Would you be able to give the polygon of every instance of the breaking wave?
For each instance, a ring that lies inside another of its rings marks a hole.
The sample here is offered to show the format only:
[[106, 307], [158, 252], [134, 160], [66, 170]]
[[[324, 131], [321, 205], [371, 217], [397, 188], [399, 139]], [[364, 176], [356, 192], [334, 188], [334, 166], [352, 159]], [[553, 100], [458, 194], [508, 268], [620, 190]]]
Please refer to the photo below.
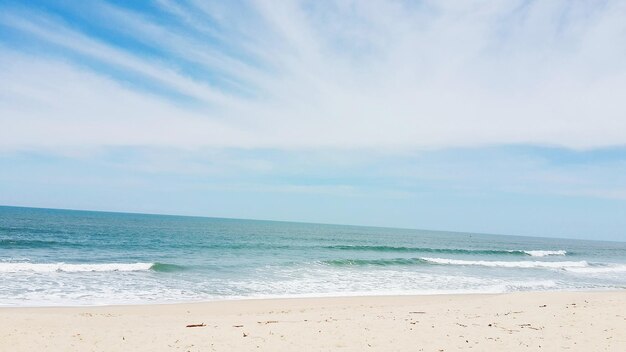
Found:
[[333, 266], [386, 266], [411, 265], [426, 264], [428, 263], [420, 258], [394, 258], [392, 259], [345, 259], [327, 260], [322, 262], [322, 264]]
[[489, 255], [505, 255], [528, 256], [538, 257], [551, 256], [565, 256], [568, 252], [564, 250], [501, 250], [479, 249], [466, 249], [444, 248], [416, 247], [394, 246], [390, 246], [352, 245], [333, 245], [323, 247], [326, 249], [349, 251], [389, 252], [408, 253], [414, 252], [419, 253], [435, 253], [456, 254]]
[[445, 265], [470, 265], [492, 267], [515, 268], [552, 268], [556, 269], [579, 268], [584, 268], [589, 266], [589, 263], [585, 261], [561, 261], [557, 262], [535, 261], [482, 261], [462, 260], [438, 258], [419, 258], [425, 261], [431, 263]]
[[473, 266], [497, 267], [506, 268], [545, 268], [558, 269], [581, 268], [587, 268], [590, 264], [585, 261], [561, 261], [557, 262], [539, 261], [505, 261], [463, 260], [439, 258], [420, 257], [422, 258], [402, 258], [380, 259], [345, 259], [327, 260], [320, 263], [331, 266], [401, 266], [424, 265], [450, 265]]
[[528, 251], [522, 251], [526, 254], [535, 257], [556, 256], [565, 256], [568, 252], [564, 250], [557, 250], [553, 251], [549, 250], [530, 250]]
[[0, 263], [0, 273], [8, 273], [29, 272], [40, 273], [63, 272], [120, 272], [147, 271], [151, 270], [161, 272], [168, 272], [181, 270], [184, 268], [178, 265], [159, 263], [101, 263], [79, 264], [57, 263], [32, 263], [22, 262], [6, 263]]
[[574, 268], [566, 268], [567, 271], [576, 273], [587, 274], [599, 274], [622, 273], [626, 273], [626, 265], [610, 265], [606, 266], [596, 266], [592, 267]]

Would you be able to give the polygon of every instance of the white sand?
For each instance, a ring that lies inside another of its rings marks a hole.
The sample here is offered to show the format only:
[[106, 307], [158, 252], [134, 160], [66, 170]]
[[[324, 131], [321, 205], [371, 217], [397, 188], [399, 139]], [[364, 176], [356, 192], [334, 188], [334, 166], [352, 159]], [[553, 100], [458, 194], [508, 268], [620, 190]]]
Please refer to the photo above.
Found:
[[[0, 308], [0, 351], [316, 351], [455, 351], [459, 350], [496, 351], [626, 351], [626, 290], [607, 292], [538, 292], [491, 295], [413, 296], [286, 299], [232, 301], [163, 305], [51, 308]], [[187, 324], [201, 324], [206, 326], [187, 328]]]

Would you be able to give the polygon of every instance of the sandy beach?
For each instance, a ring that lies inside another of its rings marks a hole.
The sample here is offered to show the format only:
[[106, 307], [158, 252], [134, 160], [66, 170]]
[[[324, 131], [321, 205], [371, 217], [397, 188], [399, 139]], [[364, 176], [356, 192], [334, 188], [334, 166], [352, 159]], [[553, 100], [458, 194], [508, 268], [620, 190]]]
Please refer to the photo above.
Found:
[[514, 351], [626, 351], [626, 291], [606, 292], [531, 292], [484, 295], [395, 296], [285, 299], [267, 299], [162, 305], [38, 308], [0, 308], [0, 351], [163, 351], [167, 350], [196, 351], [450, 351], [462, 350], [493, 351], [501, 350]]

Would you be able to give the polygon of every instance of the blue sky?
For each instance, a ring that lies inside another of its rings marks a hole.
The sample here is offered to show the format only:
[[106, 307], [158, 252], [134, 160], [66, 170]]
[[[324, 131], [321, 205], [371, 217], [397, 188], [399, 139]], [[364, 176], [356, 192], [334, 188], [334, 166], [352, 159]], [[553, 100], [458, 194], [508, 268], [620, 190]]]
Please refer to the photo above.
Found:
[[0, 204], [13, 205], [339, 223], [543, 236], [626, 240], [626, 5], [621, 1], [422, 1], [418, 2], [314, 1], [169, 1], [16, 1], [0, 0]]

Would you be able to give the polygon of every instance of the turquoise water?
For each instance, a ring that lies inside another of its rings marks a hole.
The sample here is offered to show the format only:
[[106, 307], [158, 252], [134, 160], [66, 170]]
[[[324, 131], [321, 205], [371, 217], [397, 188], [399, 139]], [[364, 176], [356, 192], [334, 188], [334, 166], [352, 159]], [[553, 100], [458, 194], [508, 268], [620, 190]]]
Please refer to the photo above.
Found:
[[575, 289], [626, 289], [626, 243], [521, 237], [399, 229], [228, 219], [76, 211], [7, 207], [0, 207], [0, 305], [15, 306], [156, 303], [255, 297], [286, 297], [355, 295], [464, 293]]

